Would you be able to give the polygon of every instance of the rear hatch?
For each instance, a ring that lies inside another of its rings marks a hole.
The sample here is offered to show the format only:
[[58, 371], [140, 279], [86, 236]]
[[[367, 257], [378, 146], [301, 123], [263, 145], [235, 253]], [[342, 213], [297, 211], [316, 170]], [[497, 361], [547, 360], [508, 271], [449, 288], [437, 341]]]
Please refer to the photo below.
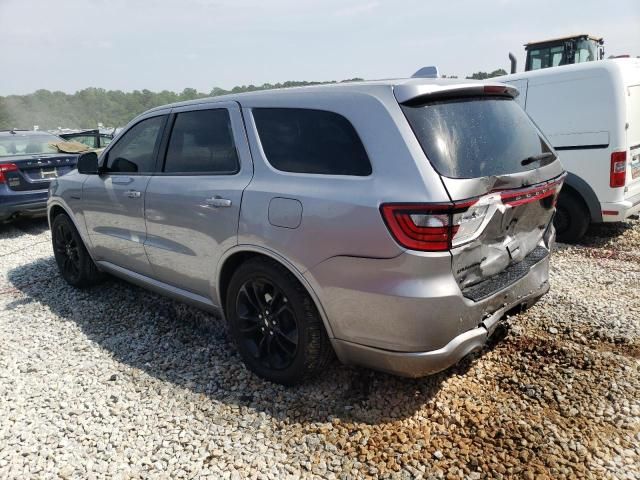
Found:
[[61, 176], [69, 172], [75, 168], [76, 164], [77, 155], [71, 154], [42, 154], [38, 155], [30, 155], [6, 156], [0, 157], [0, 168], [2, 171], [5, 182], [9, 189], [16, 191], [40, 190], [47, 189], [51, 180]]
[[[527, 272], [529, 266], [538, 262], [548, 254], [548, 244], [557, 196], [561, 188], [564, 172], [553, 149], [528, 116], [514, 100], [517, 90], [501, 84], [464, 84], [451, 89], [440, 88], [433, 92], [411, 95], [411, 89], [396, 89], [396, 96], [404, 113], [428, 159], [440, 176], [450, 198], [450, 204], [437, 207], [433, 212], [436, 217], [439, 208], [445, 214], [439, 219], [448, 229], [448, 248], [451, 252], [453, 273], [465, 296], [477, 301], [490, 295]], [[412, 228], [420, 222], [434, 221], [414, 214]]]

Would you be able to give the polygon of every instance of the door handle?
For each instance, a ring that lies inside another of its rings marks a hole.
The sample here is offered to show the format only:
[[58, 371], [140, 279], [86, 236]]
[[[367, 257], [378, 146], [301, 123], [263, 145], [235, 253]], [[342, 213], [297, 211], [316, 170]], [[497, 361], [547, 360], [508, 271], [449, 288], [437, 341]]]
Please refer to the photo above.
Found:
[[129, 198], [140, 198], [141, 196], [141, 192], [133, 190], [129, 190], [126, 192], [126, 196]]
[[205, 206], [217, 208], [224, 207], [229, 207], [232, 205], [232, 201], [230, 199], [226, 199], [219, 196], [215, 196], [210, 198], [205, 199]]

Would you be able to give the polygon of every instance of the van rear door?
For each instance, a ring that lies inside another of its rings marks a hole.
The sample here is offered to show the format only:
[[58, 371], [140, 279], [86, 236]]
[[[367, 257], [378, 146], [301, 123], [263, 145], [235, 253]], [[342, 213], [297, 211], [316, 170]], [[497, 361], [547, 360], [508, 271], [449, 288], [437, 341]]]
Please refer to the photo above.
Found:
[[631, 197], [640, 194], [640, 85], [628, 86], [627, 105], [627, 144], [629, 147], [629, 155], [627, 179], [628, 193], [624, 196]]
[[547, 255], [552, 221], [555, 210], [555, 202], [561, 186], [564, 172], [553, 149], [527, 115], [513, 99], [514, 90], [503, 85], [484, 86], [421, 96], [402, 101], [403, 95], [396, 94], [404, 113], [428, 159], [440, 176], [453, 204], [452, 224], [455, 228], [451, 248], [454, 275], [465, 295], [475, 300], [481, 299], [490, 290], [473, 288], [486, 280], [510, 269], [515, 264], [539, 261]]

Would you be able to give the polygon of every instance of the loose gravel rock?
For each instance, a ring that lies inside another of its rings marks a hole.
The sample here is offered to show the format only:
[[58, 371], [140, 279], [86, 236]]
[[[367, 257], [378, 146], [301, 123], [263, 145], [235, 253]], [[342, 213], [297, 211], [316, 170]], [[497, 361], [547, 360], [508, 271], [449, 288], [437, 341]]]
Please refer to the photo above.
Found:
[[640, 478], [640, 221], [591, 228], [584, 243], [576, 246], [559, 245], [552, 259], [551, 292], [529, 311], [510, 317], [506, 326], [480, 354], [439, 375], [413, 381], [335, 364], [317, 381], [295, 388], [285, 388], [257, 379], [243, 367], [221, 321], [194, 309], [114, 279], [84, 292], [69, 287], [60, 279], [51, 253], [50, 236], [44, 221], [24, 221], [0, 228], [0, 478], [336, 478], [526, 478]]

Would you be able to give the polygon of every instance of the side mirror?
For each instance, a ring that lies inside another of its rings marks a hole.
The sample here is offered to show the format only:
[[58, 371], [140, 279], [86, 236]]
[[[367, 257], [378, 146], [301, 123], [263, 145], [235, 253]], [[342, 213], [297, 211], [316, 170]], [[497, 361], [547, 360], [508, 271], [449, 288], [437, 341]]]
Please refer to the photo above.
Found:
[[77, 162], [77, 168], [79, 173], [84, 174], [99, 174], [98, 155], [94, 152], [85, 152], [78, 157]]

